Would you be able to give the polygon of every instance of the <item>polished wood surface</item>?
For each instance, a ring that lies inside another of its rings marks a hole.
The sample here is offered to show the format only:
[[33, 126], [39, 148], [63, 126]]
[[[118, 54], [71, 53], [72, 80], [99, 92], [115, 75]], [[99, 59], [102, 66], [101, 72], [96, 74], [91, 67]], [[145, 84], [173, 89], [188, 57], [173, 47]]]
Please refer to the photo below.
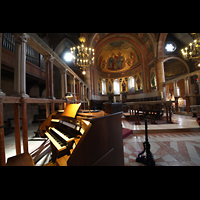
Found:
[[117, 166], [124, 165], [123, 144], [122, 132], [121, 119], [121, 113], [118, 113], [92, 119], [90, 122], [92, 124], [89, 130], [85, 133], [84, 133], [73, 152], [71, 156], [68, 158], [67, 163], [68, 166]]
[[20, 131], [20, 105], [15, 103], [14, 106], [14, 122], [15, 126], [14, 124], [15, 128], [14, 126], [15, 130], [15, 141], [16, 151], [16, 155], [17, 155], [21, 154], [21, 146]]
[[[105, 112], [101, 110], [102, 111], [96, 112], [88, 112], [84, 113], [82, 112], [83, 113], [79, 112], [78, 115], [79, 116], [83, 117], [87, 118], [89, 118], [93, 119], [91, 118], [103, 117], [105, 114]], [[85, 118], [81, 118], [83, 119]]]
[[8, 158], [6, 166], [34, 166], [34, 162], [32, 158], [28, 152], [24, 152], [26, 153], [21, 154]]
[[[50, 136], [52, 133], [47, 132], [45, 133], [51, 142], [52, 158], [54, 162], [56, 161], [57, 165], [62, 166], [117, 166], [124, 165], [123, 142], [122, 134], [121, 117], [121, 113], [114, 114], [98, 117], [88, 120], [81, 119], [80, 128], [71, 128], [71, 131], [69, 133], [70, 127], [66, 126], [66, 130], [62, 121], [66, 118], [61, 117], [61, 121], [54, 127], [60, 131], [59, 135], [67, 131], [69, 135], [70, 134], [78, 134], [70, 140], [71, 141], [66, 143], [66, 146], [59, 142], [59, 138], [56, 138], [54, 135]], [[62, 130], [58, 127], [62, 125]]]
[[59, 113], [56, 111], [54, 112], [50, 115], [49, 114], [49, 118], [48, 116], [45, 121], [39, 126], [39, 133], [41, 137], [45, 137], [45, 131], [46, 131], [48, 126], [50, 126], [51, 122], [52, 119], [54, 119], [52, 118], [57, 119], [55, 118], [60, 119], [62, 113]]

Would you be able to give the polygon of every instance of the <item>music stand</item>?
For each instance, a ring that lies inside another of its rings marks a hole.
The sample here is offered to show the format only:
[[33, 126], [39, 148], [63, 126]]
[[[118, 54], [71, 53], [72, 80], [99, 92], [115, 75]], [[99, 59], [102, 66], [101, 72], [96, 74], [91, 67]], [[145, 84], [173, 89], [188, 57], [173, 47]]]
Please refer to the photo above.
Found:
[[[137, 159], [136, 157], [136, 161], [144, 164], [148, 166], [155, 166], [155, 162], [152, 154], [150, 150], [150, 144], [148, 140], [148, 134], [147, 123], [147, 119], [152, 119], [147, 117], [142, 116], [138, 116], [145, 119], [145, 142], [143, 142], [144, 149], [140, 154], [139, 152]], [[143, 155], [145, 151], [146, 152], [146, 156], [142, 155], [142, 153]]]

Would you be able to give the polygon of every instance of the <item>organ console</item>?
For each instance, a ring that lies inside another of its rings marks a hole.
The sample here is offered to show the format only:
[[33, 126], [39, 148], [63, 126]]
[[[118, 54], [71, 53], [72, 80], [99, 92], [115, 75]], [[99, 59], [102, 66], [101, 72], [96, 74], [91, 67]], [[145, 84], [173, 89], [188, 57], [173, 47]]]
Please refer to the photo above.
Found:
[[55, 112], [50, 115], [41, 125], [39, 129], [41, 137], [47, 137], [51, 141], [52, 161], [46, 165], [71, 166], [79, 166], [102, 165], [124, 165], [123, 144], [122, 132], [121, 119], [121, 114], [119, 113], [109, 115], [101, 117], [94, 118], [89, 121], [77, 116], [77, 112], [81, 104], [68, 104], [64, 111]]

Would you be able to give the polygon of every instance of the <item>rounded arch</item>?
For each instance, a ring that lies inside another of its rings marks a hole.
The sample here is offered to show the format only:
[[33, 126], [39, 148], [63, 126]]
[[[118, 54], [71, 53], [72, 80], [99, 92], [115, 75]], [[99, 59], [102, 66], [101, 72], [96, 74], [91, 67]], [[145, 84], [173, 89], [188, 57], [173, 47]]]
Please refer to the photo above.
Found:
[[98, 34], [99, 33], [95, 33], [92, 37], [92, 38], [90, 42], [90, 46], [89, 44], [90, 48], [93, 44], [94, 40]]
[[179, 57], [169, 56], [171, 57], [168, 57], [163, 60], [163, 64], [167, 61], [173, 59], [181, 61], [186, 67], [189, 74], [190, 72], [190, 70], [188, 65], [184, 60]]
[[132, 94], [135, 90], [135, 80], [133, 76], [130, 76], [128, 79], [128, 90], [131, 94], [132, 91]]

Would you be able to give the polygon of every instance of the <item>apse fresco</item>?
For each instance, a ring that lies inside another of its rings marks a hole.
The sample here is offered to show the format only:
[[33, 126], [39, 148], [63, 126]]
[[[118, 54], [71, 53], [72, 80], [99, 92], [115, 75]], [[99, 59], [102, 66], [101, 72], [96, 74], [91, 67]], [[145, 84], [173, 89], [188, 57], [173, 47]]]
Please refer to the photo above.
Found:
[[98, 69], [104, 72], [114, 73], [117, 72], [117, 73], [122, 72], [133, 69], [139, 65], [140, 65], [140, 59], [138, 54], [134, 46], [130, 43], [126, 41], [111, 41], [104, 46], [98, 54], [96, 61], [96, 65]]
[[[157, 91], [157, 80], [154, 62], [155, 62], [154, 51], [152, 39], [147, 33], [97, 33], [92, 41], [92, 45], [95, 49], [95, 61], [94, 65], [98, 78], [95, 80], [98, 86], [96, 90], [97, 93], [101, 94], [101, 82], [97, 80], [100, 78], [107, 80], [106, 81], [107, 94], [114, 92], [113, 85], [113, 80], [118, 80], [120, 84], [120, 93], [138, 93], [152, 91]], [[133, 90], [129, 92], [128, 85], [128, 79], [133, 76], [135, 86]]]

